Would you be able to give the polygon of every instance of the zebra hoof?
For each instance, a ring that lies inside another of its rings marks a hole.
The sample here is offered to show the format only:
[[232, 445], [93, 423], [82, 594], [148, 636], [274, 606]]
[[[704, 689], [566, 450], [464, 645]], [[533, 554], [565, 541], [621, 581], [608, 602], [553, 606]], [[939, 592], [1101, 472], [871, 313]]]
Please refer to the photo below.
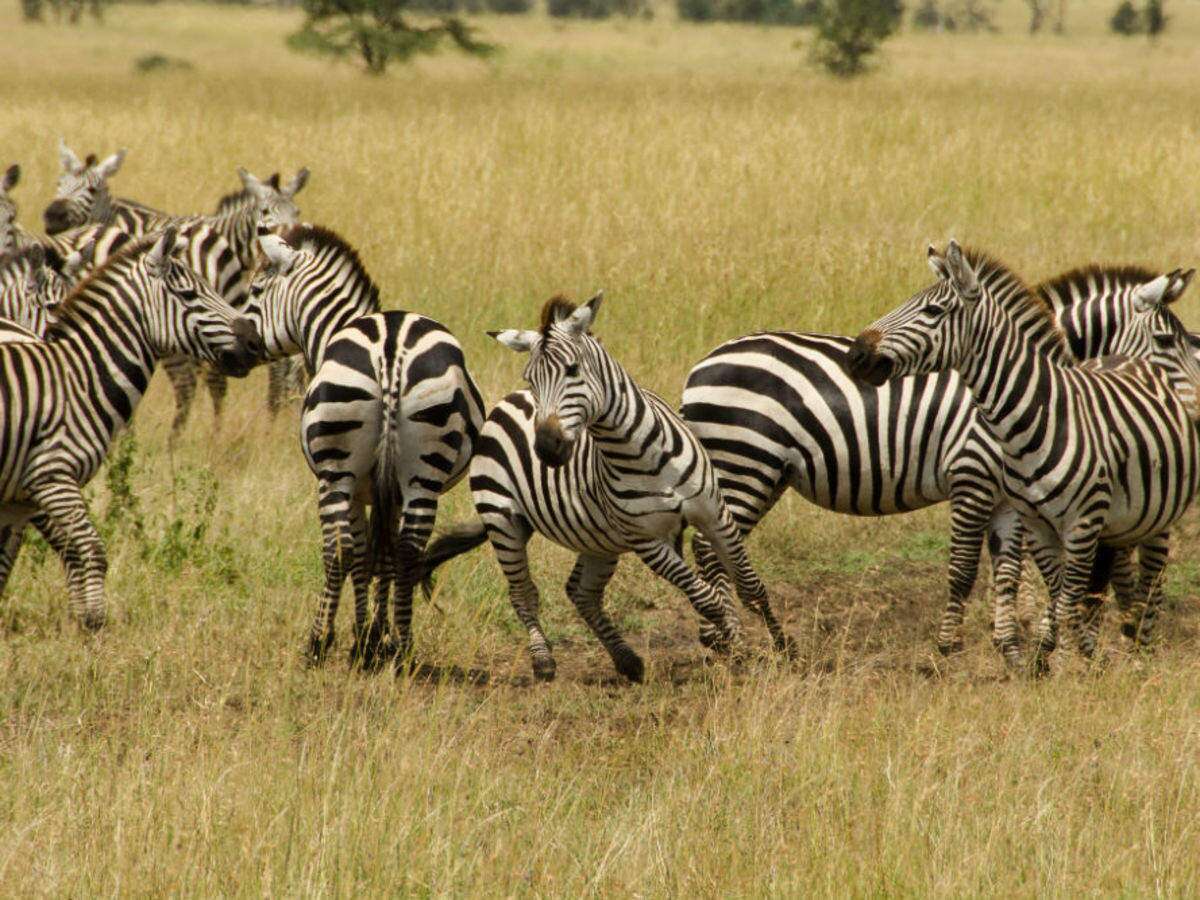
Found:
[[644, 662], [633, 650], [623, 650], [614, 655], [613, 660], [615, 667], [619, 673], [633, 683], [644, 683]]
[[1123, 637], [1132, 641], [1137, 640], [1137, 631], [1136, 626], [1132, 623], [1126, 622], [1121, 625], [1120, 631]]
[[961, 638], [950, 642], [938, 642], [937, 647], [938, 651], [942, 656], [946, 657], [958, 654], [964, 652], [964, 643]]
[[715, 628], [709, 629], [701, 629], [699, 636], [699, 642], [707, 649], [720, 655], [726, 655], [730, 652], [731, 644], [729, 640], [725, 637]]
[[331, 634], [322, 638], [311, 637], [303, 653], [305, 665], [309, 668], [314, 668], [323, 665], [335, 637]]
[[789, 660], [794, 660], [798, 658], [799, 654], [799, 646], [795, 639], [789, 635], [783, 635], [775, 641], [775, 649], [778, 654]]
[[543, 682], [549, 682], [554, 680], [556, 673], [556, 664], [553, 658], [548, 656], [535, 657], [532, 662], [533, 673], [536, 680]]

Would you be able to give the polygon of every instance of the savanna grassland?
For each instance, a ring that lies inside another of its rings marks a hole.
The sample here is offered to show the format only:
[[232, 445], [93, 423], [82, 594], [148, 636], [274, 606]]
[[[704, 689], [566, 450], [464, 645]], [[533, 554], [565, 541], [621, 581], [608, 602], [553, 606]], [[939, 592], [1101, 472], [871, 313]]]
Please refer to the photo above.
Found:
[[[947, 549], [944, 508], [881, 521], [839, 518], [787, 497], [749, 543], [802, 654], [794, 666], [756, 660], [734, 669], [705, 659], [687, 603], [628, 559], [611, 586], [610, 605], [649, 664], [647, 685], [623, 685], [562, 595], [569, 555], [537, 540], [533, 557], [560, 672], [554, 685], [531, 685], [525, 645], [489, 552], [451, 564], [416, 615], [419, 661], [428, 669], [486, 671], [489, 683], [351, 674], [341, 653], [320, 671], [302, 669], [299, 655], [322, 582], [313, 483], [298, 448], [295, 409], [268, 420], [263, 370], [235, 385], [219, 433], [203, 395], [181, 442], [168, 454], [169, 390], [157, 378], [115, 469], [97, 478], [90, 495], [109, 540], [111, 627], [91, 639], [67, 621], [61, 568], [44, 547], [27, 547], [0, 608], [0, 893], [651, 895], [1195, 894], [1200, 891], [1199, 520], [1189, 515], [1176, 548], [1162, 643], [1151, 657], [1131, 658], [1108, 627], [1100, 659], [1088, 668], [1062, 658], [1057, 676], [1040, 683], [1008, 677], [989, 643], [986, 603], [969, 608], [966, 653], [943, 661], [932, 648]], [[486, 328], [529, 327], [549, 294], [607, 291], [597, 333], [642, 382], [675, 401], [688, 368], [724, 338], [767, 328], [853, 332], [927, 282], [923, 245], [952, 236], [992, 250], [1032, 280], [1090, 260], [1195, 266], [1200, 148], [1200, 6], [1174, 2], [1172, 29], [1156, 46], [1106, 35], [1107, 4], [1073, 3], [1067, 36], [1027, 37], [1020, 4], [1002, 6], [998, 36], [898, 36], [872, 77], [840, 84], [805, 67], [797, 30], [679, 26], [668, 8], [653, 21], [557, 25], [540, 17], [478, 20], [484, 35], [507, 49], [490, 63], [441, 56], [378, 79], [285, 50], [292, 13], [175, 6], [111, 9], [106, 25], [24, 27], [10, 3], [0, 13], [0, 163], [22, 162], [22, 221], [35, 228], [56, 179], [58, 135], [82, 153], [130, 149], [116, 192], [170, 211], [206, 211], [237, 185], [235, 167], [313, 171], [301, 211], [354, 241], [390, 306], [418, 310], [442, 320], [462, 339], [471, 368], [491, 401], [519, 384], [522, 361], [484, 337]], [[192, 71], [134, 75], [133, 59], [157, 51], [191, 60]], [[442, 506], [447, 524], [471, 514], [461, 487]]]

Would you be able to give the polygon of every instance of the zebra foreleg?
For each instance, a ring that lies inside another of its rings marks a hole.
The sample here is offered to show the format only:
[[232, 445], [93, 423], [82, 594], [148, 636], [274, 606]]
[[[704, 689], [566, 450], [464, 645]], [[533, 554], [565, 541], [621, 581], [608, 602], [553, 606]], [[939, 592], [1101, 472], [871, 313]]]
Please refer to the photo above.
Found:
[[727, 612], [715, 590], [692, 570], [669, 542], [654, 541], [639, 545], [633, 548], [645, 564], [656, 574], [683, 592], [697, 612], [720, 629], [723, 644], [735, 649], [741, 646], [741, 626], [737, 615]]
[[948, 570], [948, 598], [938, 629], [937, 648], [942, 655], [949, 655], [963, 651], [962, 627], [965, 604], [977, 579], [979, 563], [984, 537], [995, 509], [994, 505], [983, 505], [977, 498], [961, 494], [950, 498], [951, 514], [951, 540]]
[[73, 482], [63, 481], [38, 485], [30, 489], [30, 496], [42, 511], [50, 534], [62, 540], [62, 555], [68, 572], [69, 606], [72, 614], [84, 628], [94, 631], [104, 626], [106, 617], [104, 582], [107, 569], [107, 560], [102, 540], [91, 521], [79, 486]]
[[552, 681], [556, 674], [556, 664], [539, 620], [539, 592], [529, 573], [527, 553], [527, 543], [531, 535], [527, 529], [518, 527], [515, 518], [499, 515], [483, 515], [489, 541], [509, 586], [509, 597], [518, 619], [527, 630], [529, 639], [529, 649], [534, 677], [540, 681]]
[[226, 376], [210, 365], [204, 365], [203, 370], [204, 381], [213, 405], [214, 427], [219, 427], [228, 388], [228, 382]]
[[171, 427], [171, 440], [176, 437], [188, 420], [196, 389], [196, 364], [192, 359], [182, 356], [167, 357], [161, 361], [162, 367], [171, 382], [174, 393], [175, 405], [175, 413]]
[[1094, 518], [1077, 522], [1068, 532], [1064, 545], [1061, 598], [1058, 608], [1059, 619], [1065, 623], [1079, 653], [1089, 658], [1095, 648], [1088, 643], [1082, 627], [1081, 613], [1092, 582], [1103, 522], [1102, 512]]
[[0, 594], [2, 594], [16, 562], [23, 544], [25, 526], [21, 524], [0, 528]]
[[1021, 636], [1016, 613], [1016, 607], [1023, 570], [1024, 552], [1024, 534], [1019, 515], [1009, 506], [1003, 505], [996, 508], [988, 525], [988, 543], [992, 572], [993, 604], [993, 644], [1011, 668], [1021, 664]]
[[618, 673], [634, 683], [642, 683], [644, 679], [644, 662], [625, 640], [603, 609], [603, 594], [616, 568], [618, 557], [602, 557], [580, 554], [566, 585], [566, 593], [593, 633], [601, 642], [609, 654]]

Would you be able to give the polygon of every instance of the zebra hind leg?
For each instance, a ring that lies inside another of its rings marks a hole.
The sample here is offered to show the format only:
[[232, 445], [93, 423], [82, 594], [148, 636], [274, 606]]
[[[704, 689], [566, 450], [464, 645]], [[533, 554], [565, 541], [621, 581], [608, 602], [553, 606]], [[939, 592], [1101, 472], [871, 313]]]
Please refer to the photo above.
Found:
[[420, 562], [430, 538], [436, 517], [438, 497], [406, 494], [396, 552], [396, 564], [392, 574], [394, 585], [393, 613], [395, 633], [395, 664], [397, 673], [411, 669], [413, 647], [412, 630], [412, 613], [414, 589], [420, 577]]
[[372, 641], [373, 629], [368, 628], [369, 590], [373, 572], [372, 561], [368, 558], [367, 527], [365, 508], [357, 501], [351, 499], [348, 511], [348, 520], [353, 550], [347, 568], [350, 576], [354, 598], [354, 615], [353, 638], [349, 657], [351, 667], [359, 667], [370, 672], [378, 667], [380, 653], [378, 640]]
[[322, 664], [335, 639], [334, 625], [342, 587], [350, 569], [355, 551], [349, 514], [350, 494], [339, 485], [322, 482], [319, 489], [318, 509], [321, 522], [325, 585], [323, 595], [311, 631], [305, 654], [306, 662], [311, 666]]
[[175, 413], [171, 427], [171, 439], [174, 440], [188, 420], [196, 389], [196, 363], [188, 357], [176, 356], [162, 359], [162, 366], [172, 385], [175, 401]]
[[705, 533], [722, 566], [731, 574], [739, 597], [745, 606], [763, 619], [771, 636], [776, 652], [793, 659], [797, 654], [797, 647], [793, 639], [784, 633], [770, 606], [767, 589], [750, 563], [741, 534], [727, 509], [722, 509], [722, 514], [716, 526]]
[[90, 518], [80, 487], [73, 482], [65, 481], [38, 485], [30, 491], [31, 498], [40, 507], [48, 528], [57, 538], [61, 538], [67, 570], [71, 613], [84, 628], [94, 632], [104, 626], [106, 617], [104, 582], [107, 569], [107, 561], [103, 543]]
[[740, 650], [742, 643], [741, 625], [737, 615], [728, 613], [714, 588], [695, 573], [670, 543], [662, 541], [650, 541], [633, 548], [640, 558], [654, 573], [683, 592], [696, 611], [720, 630], [722, 641], [734, 651]]
[[642, 683], [644, 679], [644, 664], [642, 659], [625, 640], [603, 608], [603, 594], [616, 569], [618, 557], [600, 557], [582, 554], [578, 558], [566, 585], [566, 593], [593, 633], [601, 642], [609, 654], [618, 673], [634, 683]]
[[[736, 615], [732, 601], [732, 586], [727, 573], [706, 539], [698, 531], [693, 533], [692, 542], [693, 555], [702, 578], [716, 591], [728, 615]], [[729, 647], [724, 639], [720, 628], [708, 620], [702, 618], [699, 627], [699, 641], [704, 647], [718, 653], [729, 653]]]
[[1136, 622], [1137, 626], [1135, 636], [1137, 646], [1145, 648], [1151, 643], [1158, 613], [1161, 607], [1163, 598], [1163, 575], [1168, 559], [1170, 539], [1169, 533], [1164, 533], [1150, 538], [1139, 546], [1139, 559], [1140, 575], [1138, 593], [1145, 603], [1144, 610]]

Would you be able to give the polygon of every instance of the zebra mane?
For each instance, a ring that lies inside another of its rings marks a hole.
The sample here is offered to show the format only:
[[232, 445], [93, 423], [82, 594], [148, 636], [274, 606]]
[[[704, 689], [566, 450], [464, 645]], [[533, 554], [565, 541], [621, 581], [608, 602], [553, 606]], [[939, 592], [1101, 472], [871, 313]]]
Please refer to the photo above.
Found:
[[987, 285], [990, 292], [1013, 320], [1018, 323], [1024, 322], [1041, 324], [1042, 328], [1035, 332], [1035, 337], [1046, 335], [1052, 337], [1057, 348], [1069, 354], [1069, 345], [1050, 298], [1039, 288], [1032, 288], [1006, 264], [982, 251], [972, 248], [963, 248], [963, 253], [976, 273], [980, 282]]
[[106, 277], [109, 270], [135, 263], [137, 257], [151, 249], [161, 236], [156, 232], [131, 241], [88, 273], [75, 285], [56, 309], [54, 319], [46, 329], [46, 339], [58, 333], [61, 327], [73, 319], [77, 306], [77, 300], [87, 294], [94, 283]]
[[282, 239], [295, 250], [306, 250], [315, 254], [326, 250], [343, 259], [348, 263], [355, 277], [359, 278], [368, 284], [372, 301], [378, 309], [378, 287], [367, 272], [355, 248], [337, 233], [324, 227], [305, 223], [285, 227], [279, 234]]
[[[246, 187], [232, 192], [220, 197], [215, 214], [219, 215], [239, 207], [254, 197]], [[264, 182], [278, 192], [280, 189], [280, 173], [275, 172]]]
[[42, 265], [48, 257], [46, 249], [40, 244], [26, 246], [0, 254], [0, 270], [6, 270], [23, 262], [33, 265], [35, 256], [41, 256], [36, 265]]
[[1152, 280], [1160, 274], [1145, 267], [1136, 265], [1111, 265], [1089, 264], [1071, 270], [1043, 281], [1032, 289], [1052, 304], [1054, 297], [1069, 298], [1090, 293], [1094, 285], [1099, 284], [1107, 286], [1136, 286]]
[[577, 305], [569, 300], [563, 295], [559, 294], [551, 297], [543, 306], [540, 314], [539, 325], [544, 340], [549, 337], [552, 327], [555, 323], [567, 318], [576, 311]]

